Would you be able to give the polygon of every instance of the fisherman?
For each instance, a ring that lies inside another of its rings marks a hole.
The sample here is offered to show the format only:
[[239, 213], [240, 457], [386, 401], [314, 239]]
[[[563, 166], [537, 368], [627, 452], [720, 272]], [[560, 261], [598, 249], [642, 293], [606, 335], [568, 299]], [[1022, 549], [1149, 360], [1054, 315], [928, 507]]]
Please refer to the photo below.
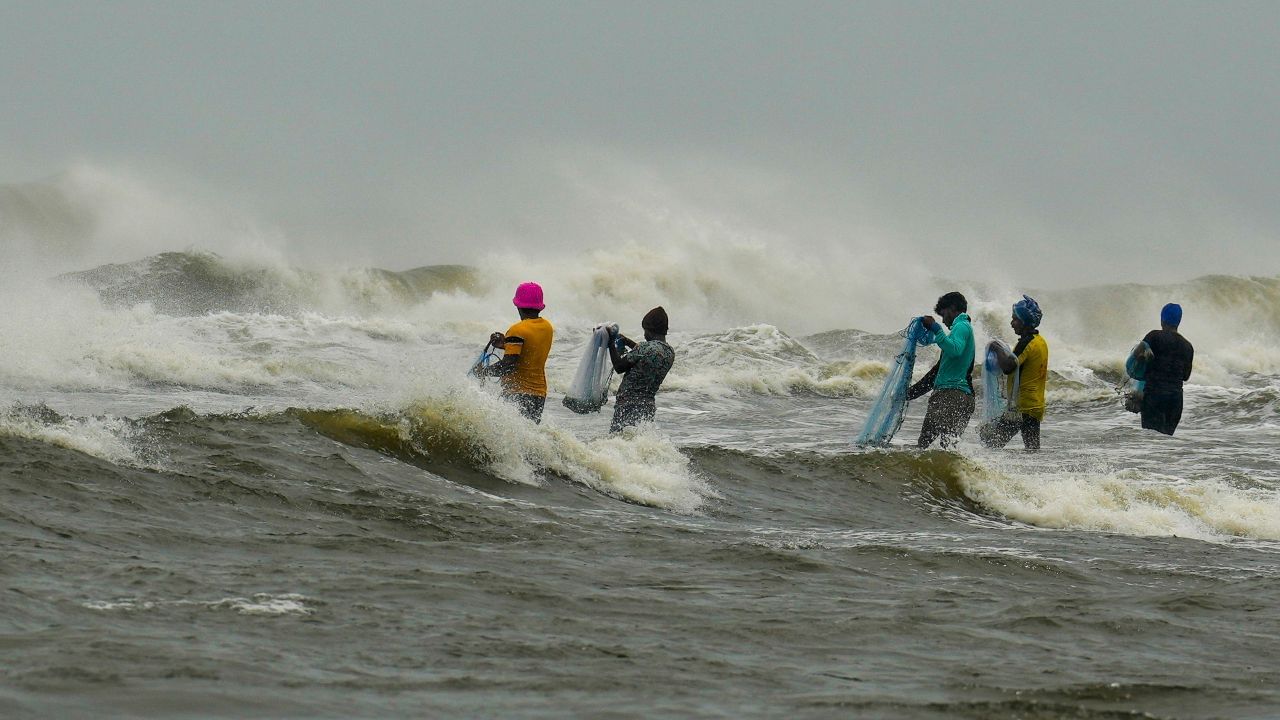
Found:
[[907, 398], [914, 399], [932, 391], [918, 441], [920, 449], [928, 448], [939, 437], [941, 447], [948, 449], [956, 444], [976, 408], [971, 377], [975, 354], [974, 336], [967, 311], [967, 300], [961, 293], [952, 291], [940, 297], [933, 309], [944, 321], [938, 324], [932, 316], [923, 316], [920, 321], [932, 336], [926, 344], [937, 344], [940, 350], [939, 361], [923, 378], [909, 389]]
[[1016, 396], [1016, 406], [1002, 416], [982, 426], [979, 431], [981, 442], [988, 448], [1004, 447], [1014, 435], [1021, 433], [1024, 446], [1027, 451], [1040, 450], [1040, 428], [1045, 412], [1045, 394], [1049, 353], [1047, 343], [1037, 330], [1043, 316], [1039, 303], [1024, 294], [1023, 299], [1013, 305], [1010, 325], [1019, 338], [1011, 353], [1001, 344], [993, 344], [998, 364], [1002, 372], [1008, 376], [1008, 392], [1010, 397]]
[[1141, 408], [1141, 426], [1168, 435], [1173, 435], [1180, 421], [1183, 408], [1183, 385], [1189, 378], [1192, 371], [1194, 348], [1178, 331], [1183, 313], [1180, 305], [1170, 302], [1162, 308], [1160, 317], [1161, 329], [1149, 332], [1143, 339], [1149, 351], [1140, 344], [1134, 351], [1135, 359], [1147, 361]]
[[503, 397], [515, 403], [522, 415], [540, 424], [547, 393], [545, 366], [553, 341], [554, 327], [539, 314], [545, 307], [543, 290], [537, 283], [527, 282], [517, 286], [513, 302], [519, 313], [520, 321], [510, 327], [505, 334], [497, 331], [490, 336], [492, 347], [504, 349], [504, 358], [488, 367], [478, 364], [472, 370], [478, 377], [493, 376], [500, 378]]
[[[668, 330], [668, 315], [662, 306], [649, 310], [642, 320], [645, 342], [638, 343], [618, 333], [616, 325], [610, 328], [611, 341], [609, 345], [610, 356], [615, 372], [625, 375], [616, 394], [614, 412], [609, 432], [615, 433], [644, 421], [652, 421], [656, 414], [656, 394], [674, 362], [676, 351], [665, 341]], [[618, 348], [619, 343], [629, 349], [624, 355]]]

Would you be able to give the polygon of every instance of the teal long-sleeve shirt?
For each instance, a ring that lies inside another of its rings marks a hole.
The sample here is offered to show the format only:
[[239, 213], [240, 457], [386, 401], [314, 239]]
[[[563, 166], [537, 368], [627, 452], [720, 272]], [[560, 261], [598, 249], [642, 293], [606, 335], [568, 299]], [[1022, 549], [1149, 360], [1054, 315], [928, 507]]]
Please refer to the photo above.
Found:
[[975, 342], [969, 316], [962, 312], [954, 321], [949, 332], [942, 330], [944, 326], [941, 322], [935, 323], [933, 335], [928, 344], [936, 344], [941, 352], [938, 372], [933, 384], [933, 390], [956, 389], [972, 395], [972, 389], [969, 383], [969, 376], [975, 357]]

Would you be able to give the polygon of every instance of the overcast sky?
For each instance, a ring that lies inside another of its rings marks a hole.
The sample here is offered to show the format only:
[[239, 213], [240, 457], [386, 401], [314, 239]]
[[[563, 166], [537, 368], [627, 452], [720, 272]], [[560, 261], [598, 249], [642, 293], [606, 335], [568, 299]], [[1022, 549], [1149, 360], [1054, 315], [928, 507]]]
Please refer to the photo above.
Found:
[[528, 2], [503, 3], [0, 2], [0, 183], [40, 182], [81, 163], [207, 193], [289, 238], [290, 252], [402, 267], [473, 259], [483, 246], [589, 247], [661, 231], [642, 219], [680, 213], [803, 250], [834, 242], [856, 250], [920, 254], [971, 276], [994, 260], [1066, 283], [1126, 279], [1169, 280], [1211, 272], [1280, 273], [1280, 3]]

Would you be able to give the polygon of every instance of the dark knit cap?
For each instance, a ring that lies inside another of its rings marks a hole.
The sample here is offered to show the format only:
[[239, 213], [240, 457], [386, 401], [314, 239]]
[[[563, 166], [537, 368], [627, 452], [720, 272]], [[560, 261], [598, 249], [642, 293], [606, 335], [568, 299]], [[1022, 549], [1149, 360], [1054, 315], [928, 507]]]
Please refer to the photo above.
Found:
[[668, 317], [666, 312], [663, 307], [659, 306], [649, 311], [642, 320], [642, 328], [647, 331], [656, 335], [666, 335], [668, 331]]

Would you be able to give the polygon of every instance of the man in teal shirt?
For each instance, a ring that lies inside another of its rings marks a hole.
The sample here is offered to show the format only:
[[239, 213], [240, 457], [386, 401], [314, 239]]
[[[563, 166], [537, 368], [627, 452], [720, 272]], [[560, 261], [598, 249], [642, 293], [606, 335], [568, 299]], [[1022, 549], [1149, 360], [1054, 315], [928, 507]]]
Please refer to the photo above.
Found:
[[940, 360], [922, 379], [910, 388], [907, 399], [914, 399], [932, 391], [918, 441], [919, 448], [926, 448], [939, 438], [941, 447], [948, 449], [954, 446], [966, 427], [975, 409], [974, 394], [971, 377], [975, 354], [975, 344], [965, 296], [958, 292], [949, 292], [938, 299], [934, 311], [940, 316], [948, 331], [931, 316], [922, 316], [922, 324], [933, 334], [929, 344], [937, 344], [940, 350]]

